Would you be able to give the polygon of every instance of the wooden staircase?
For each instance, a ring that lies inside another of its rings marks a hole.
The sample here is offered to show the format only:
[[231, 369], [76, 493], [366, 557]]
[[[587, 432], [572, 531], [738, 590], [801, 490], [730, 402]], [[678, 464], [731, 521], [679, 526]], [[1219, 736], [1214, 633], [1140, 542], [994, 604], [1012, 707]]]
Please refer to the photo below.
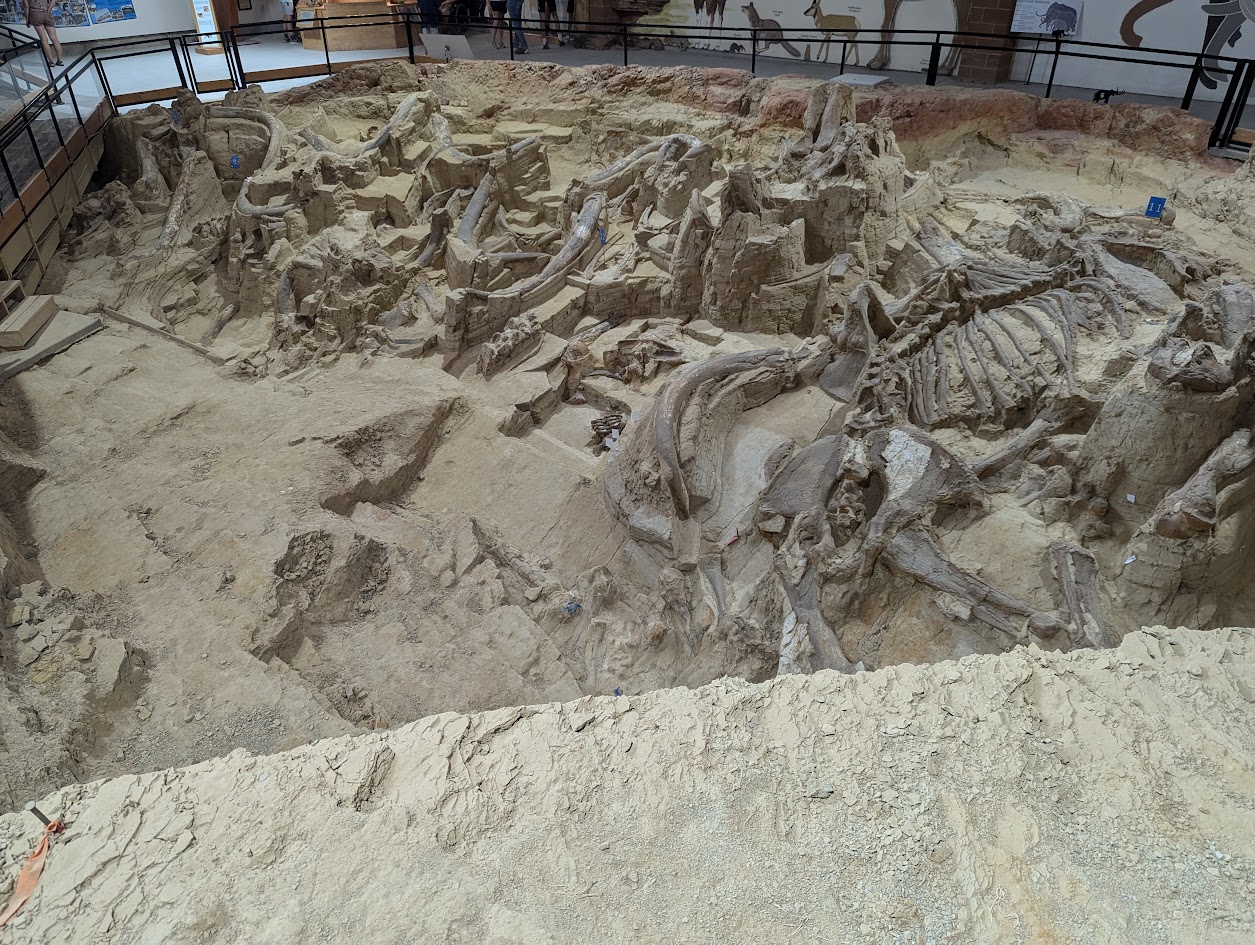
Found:
[[56, 301], [50, 296], [25, 296], [20, 283], [15, 280], [0, 282], [0, 350], [12, 351], [26, 348], [32, 340], [57, 313]]
[[53, 356], [103, 327], [97, 317], [59, 310], [54, 297], [45, 295], [26, 296], [20, 282], [16, 280], [0, 281], [0, 382]]

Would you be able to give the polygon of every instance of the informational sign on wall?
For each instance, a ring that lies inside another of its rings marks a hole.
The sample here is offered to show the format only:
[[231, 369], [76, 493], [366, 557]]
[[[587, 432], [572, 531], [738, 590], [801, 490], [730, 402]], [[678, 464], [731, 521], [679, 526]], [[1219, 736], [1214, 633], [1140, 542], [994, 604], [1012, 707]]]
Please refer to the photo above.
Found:
[[1084, 0], [1017, 0], [1011, 27], [1011, 33], [1045, 34], [1050, 35], [1059, 32], [1066, 36], [1074, 36], [1078, 32]]
[[[97, 24], [136, 19], [136, 13], [131, 0], [89, 0], [84, 4], [90, 12], [92, 24]], [[70, 7], [81, 5], [73, 0], [69, 3]], [[66, 3], [62, 3], [63, 8]]]
[[[72, 28], [137, 19], [132, 0], [58, 0], [52, 10], [55, 25], [59, 28]], [[21, 0], [0, 0], [0, 24], [25, 25], [25, 15]]]

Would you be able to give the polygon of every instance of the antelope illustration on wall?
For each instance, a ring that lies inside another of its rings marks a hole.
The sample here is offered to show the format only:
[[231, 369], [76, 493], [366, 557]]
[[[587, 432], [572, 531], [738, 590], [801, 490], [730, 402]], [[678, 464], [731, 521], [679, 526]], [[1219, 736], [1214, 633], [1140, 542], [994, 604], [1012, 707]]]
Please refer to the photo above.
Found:
[[[819, 47], [823, 50], [823, 62], [828, 62], [829, 48], [836, 34], [842, 33], [853, 49], [855, 66], [860, 64], [860, 57], [857, 34], [861, 25], [856, 16], [848, 15], [824, 14], [820, 5], [820, 0], [813, 0], [803, 15], [812, 16], [816, 27], [823, 35], [823, 40]], [[842, 64], [844, 66], [849, 49], [843, 51]]]

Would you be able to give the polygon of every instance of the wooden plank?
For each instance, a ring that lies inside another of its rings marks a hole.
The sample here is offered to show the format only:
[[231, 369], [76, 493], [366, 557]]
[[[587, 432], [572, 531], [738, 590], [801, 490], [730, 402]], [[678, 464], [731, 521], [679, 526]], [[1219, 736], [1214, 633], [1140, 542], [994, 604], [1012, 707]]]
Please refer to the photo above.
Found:
[[15, 63], [9, 63], [8, 68], [15, 76], [31, 85], [40, 86], [30, 94], [36, 94], [49, 84], [49, 80], [46, 74], [41, 75], [27, 71]]
[[20, 282], [16, 280], [0, 281], [0, 321], [5, 320], [25, 297], [25, 292]]
[[0, 281], [0, 303], [10, 307], [14, 306], [25, 298], [25, 294], [19, 281], [15, 280]]
[[33, 340], [29, 347], [21, 351], [0, 355], [0, 382], [49, 358], [92, 334], [105, 329], [99, 318], [61, 310], [55, 316]]
[[15, 201], [0, 217], [0, 246], [4, 245], [23, 224], [25, 219], [22, 207]]
[[50, 181], [57, 181], [63, 177], [70, 165], [70, 159], [65, 149], [61, 148], [50, 157], [47, 160], [45, 171]]
[[76, 160], [83, 152], [87, 146], [88, 140], [84, 127], [78, 126], [66, 142], [66, 150], [72, 160]]
[[88, 115], [84, 121], [84, 126], [89, 137], [94, 137], [101, 129], [111, 112], [109, 104], [106, 100], [102, 100], [92, 112]]
[[[114, 101], [119, 107], [140, 104], [145, 104], [163, 100], [176, 98], [180, 91], [179, 87], [169, 87], [154, 90], [119, 94], [114, 96]], [[90, 118], [85, 124], [91, 129], [93, 123]], [[97, 117], [93, 114], [92, 118]]]
[[9, 275], [25, 280], [25, 276], [16, 275], [34, 247], [34, 238], [29, 227], [22, 218], [19, 224], [7, 240], [0, 245], [0, 264]]
[[30, 182], [23, 186], [18, 196], [18, 201], [28, 214], [34, 211], [49, 190], [49, 180], [41, 170]]
[[33, 258], [23, 264], [16, 274], [22, 282], [25, 290], [29, 293], [33, 293], [37, 287], [42, 278], [42, 271], [37, 264], [37, 260]]
[[253, 71], [246, 72], [249, 83], [256, 83], [326, 75], [325, 65], [315, 65]]
[[225, 359], [211, 352], [206, 348], [169, 331], [164, 330], [159, 324], [154, 322], [150, 323], [120, 313], [108, 308], [102, 308], [103, 313], [106, 317], [148, 332], [194, 352], [216, 364], [221, 365], [225, 363]]
[[15, 307], [14, 311], [0, 323], [0, 349], [13, 350], [24, 348], [36, 334], [57, 312], [56, 300], [51, 296], [33, 296], [25, 299]]
[[222, 80], [197, 81], [197, 91], [203, 93], [209, 92], [230, 91], [234, 89], [234, 83], [228, 79]]
[[[400, 57], [383, 57], [341, 62], [333, 62], [332, 67], [333, 73], [339, 73], [358, 65], [393, 61], [397, 58], [408, 61], [407, 55]], [[437, 60], [427, 57], [416, 55], [415, 59], [416, 63], [443, 63], [445, 60]]]
[[[56, 209], [50, 199], [43, 199], [28, 214], [28, 222], [36, 239], [41, 238], [46, 231], [53, 225], [56, 219]], [[50, 189], [45, 187], [45, 197]]]

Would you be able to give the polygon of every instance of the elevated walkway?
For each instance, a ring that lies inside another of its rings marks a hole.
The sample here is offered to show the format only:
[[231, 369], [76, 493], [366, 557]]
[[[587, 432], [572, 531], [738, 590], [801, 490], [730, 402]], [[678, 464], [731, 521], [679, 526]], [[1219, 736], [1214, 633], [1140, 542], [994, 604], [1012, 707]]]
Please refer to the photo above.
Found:
[[38, 44], [6, 28], [0, 28], [0, 280], [16, 281], [28, 294], [34, 291], [50, 264], [62, 235], [98, 164], [104, 147], [100, 135], [114, 111], [91, 53], [55, 73], [47, 65]]

